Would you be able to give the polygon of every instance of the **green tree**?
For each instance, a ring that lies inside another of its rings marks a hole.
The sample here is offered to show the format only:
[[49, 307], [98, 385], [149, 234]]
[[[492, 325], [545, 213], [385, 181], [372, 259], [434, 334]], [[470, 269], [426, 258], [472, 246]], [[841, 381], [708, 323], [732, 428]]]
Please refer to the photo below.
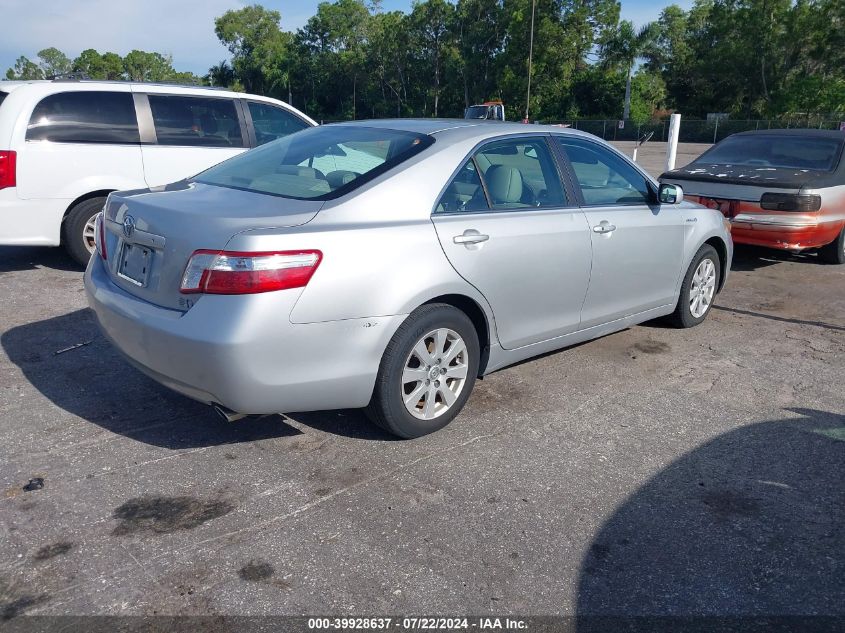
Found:
[[228, 61], [229, 60], [223, 60], [218, 64], [210, 68], [206, 79], [211, 86], [226, 87], [230, 87], [235, 83], [236, 79], [234, 71]]
[[493, 98], [502, 98], [496, 83], [497, 76], [496, 61], [504, 46], [505, 34], [502, 6], [498, 0], [458, 0], [454, 23], [454, 38], [457, 44], [458, 60], [464, 109], [472, 104]]
[[92, 79], [105, 80], [119, 80], [124, 78], [124, 66], [123, 59], [117, 54], [112, 52], [108, 52], [101, 55], [94, 49], [86, 49], [73, 61], [72, 68], [74, 72], [82, 73]]
[[13, 80], [33, 80], [44, 79], [43, 72], [39, 65], [33, 62], [24, 56], [20, 56], [16, 61], [13, 68], [9, 68], [6, 72], [6, 79]]
[[102, 55], [102, 71], [106, 80], [119, 80], [124, 78], [124, 70], [123, 59], [117, 54], [113, 52], [107, 52]]
[[232, 67], [237, 79], [247, 91], [259, 94], [271, 94], [288, 84], [289, 66], [286, 51], [291, 39], [290, 35], [282, 32], [280, 26], [281, 14], [277, 11], [266, 9], [259, 5], [251, 5], [241, 9], [228, 11], [215, 20], [215, 33], [222, 43], [227, 46], [232, 55]]
[[420, 63], [416, 70], [423, 75], [432, 77], [431, 92], [433, 103], [432, 113], [435, 118], [440, 114], [439, 108], [444, 67], [449, 59], [456, 54], [455, 42], [450, 28], [455, 17], [455, 6], [444, 0], [425, 0], [414, 2], [410, 17], [410, 32]]
[[368, 41], [370, 13], [361, 0], [338, 0], [332, 3], [322, 2], [318, 5], [316, 14], [310, 18], [298, 35], [299, 41], [318, 66], [312, 66], [312, 78], [327, 88], [323, 95], [329, 98], [325, 105], [345, 117], [356, 118], [359, 87], [363, 75]]
[[173, 69], [171, 56], [153, 52], [140, 51], [136, 49], [127, 54], [123, 61], [124, 70], [129, 80], [139, 82], [158, 82], [175, 81], [177, 72]]
[[39, 64], [45, 78], [50, 78], [69, 73], [72, 67], [71, 61], [63, 52], [54, 47], [49, 47], [38, 52]]
[[627, 20], [622, 20], [619, 24], [615, 32], [609, 34], [601, 44], [600, 57], [603, 65], [611, 68], [615, 67], [623, 69], [626, 74], [626, 85], [622, 120], [628, 120], [631, 106], [631, 83], [634, 67], [637, 61], [647, 55], [655, 46], [659, 33], [658, 26], [653, 23], [646, 24], [638, 30], [634, 27], [633, 23]]

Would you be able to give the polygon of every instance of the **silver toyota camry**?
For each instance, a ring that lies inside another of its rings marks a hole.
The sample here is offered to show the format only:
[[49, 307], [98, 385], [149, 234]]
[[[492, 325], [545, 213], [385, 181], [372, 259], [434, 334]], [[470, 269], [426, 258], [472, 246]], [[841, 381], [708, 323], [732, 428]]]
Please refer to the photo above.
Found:
[[734, 247], [721, 213], [683, 200], [680, 186], [660, 185], [613, 148], [591, 135], [554, 127], [429, 119], [357, 122], [310, 128], [240, 155], [183, 182], [161, 188], [111, 194], [96, 224], [97, 250], [84, 275], [87, 296], [103, 331], [134, 367], [186, 396], [211, 404], [230, 420], [248, 414], [365, 407], [372, 421], [405, 439], [420, 436], [448, 425], [465, 404], [477, 378], [516, 362], [664, 316], [678, 327], [690, 327], [703, 322], [727, 276]]

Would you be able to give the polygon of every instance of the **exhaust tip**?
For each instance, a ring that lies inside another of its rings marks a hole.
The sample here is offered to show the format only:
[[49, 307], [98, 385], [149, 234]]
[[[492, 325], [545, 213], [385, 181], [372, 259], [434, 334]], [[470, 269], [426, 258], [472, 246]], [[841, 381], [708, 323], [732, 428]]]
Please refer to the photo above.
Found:
[[217, 404], [213, 404], [212, 407], [215, 412], [226, 422], [234, 422], [245, 418], [249, 414], [237, 413], [221, 405]]

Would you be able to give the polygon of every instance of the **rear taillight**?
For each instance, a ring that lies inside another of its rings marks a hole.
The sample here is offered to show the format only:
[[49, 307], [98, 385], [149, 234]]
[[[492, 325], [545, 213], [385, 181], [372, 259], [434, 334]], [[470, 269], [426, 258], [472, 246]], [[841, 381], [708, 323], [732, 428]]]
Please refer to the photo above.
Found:
[[12, 151], [0, 150], [0, 189], [16, 186], [16, 152]]
[[95, 248], [103, 260], [107, 260], [107, 250], [105, 236], [105, 223], [104, 212], [100, 212], [96, 217], [95, 228]]
[[221, 294], [248, 294], [302, 287], [306, 285], [316, 270], [322, 258], [322, 252], [315, 250], [268, 252], [240, 252], [200, 250], [194, 252], [189, 260], [183, 275], [180, 292], [185, 294], [194, 293]]
[[769, 210], [783, 211], [814, 212], [820, 210], [821, 206], [821, 197], [818, 195], [790, 194], [769, 192], [765, 193], [761, 196], [760, 205], [762, 209]]

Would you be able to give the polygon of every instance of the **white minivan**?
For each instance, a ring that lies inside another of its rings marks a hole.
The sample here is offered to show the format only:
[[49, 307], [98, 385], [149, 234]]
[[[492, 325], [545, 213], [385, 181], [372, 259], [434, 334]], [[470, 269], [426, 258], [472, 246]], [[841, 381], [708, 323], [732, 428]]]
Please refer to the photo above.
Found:
[[78, 80], [56, 80], [48, 81], [0, 81], [0, 245], [62, 245], [84, 266], [94, 248], [94, 221], [109, 192], [161, 186], [198, 173], [245, 150], [316, 124], [316, 122], [287, 104], [270, 98], [212, 88], [138, 83]]

